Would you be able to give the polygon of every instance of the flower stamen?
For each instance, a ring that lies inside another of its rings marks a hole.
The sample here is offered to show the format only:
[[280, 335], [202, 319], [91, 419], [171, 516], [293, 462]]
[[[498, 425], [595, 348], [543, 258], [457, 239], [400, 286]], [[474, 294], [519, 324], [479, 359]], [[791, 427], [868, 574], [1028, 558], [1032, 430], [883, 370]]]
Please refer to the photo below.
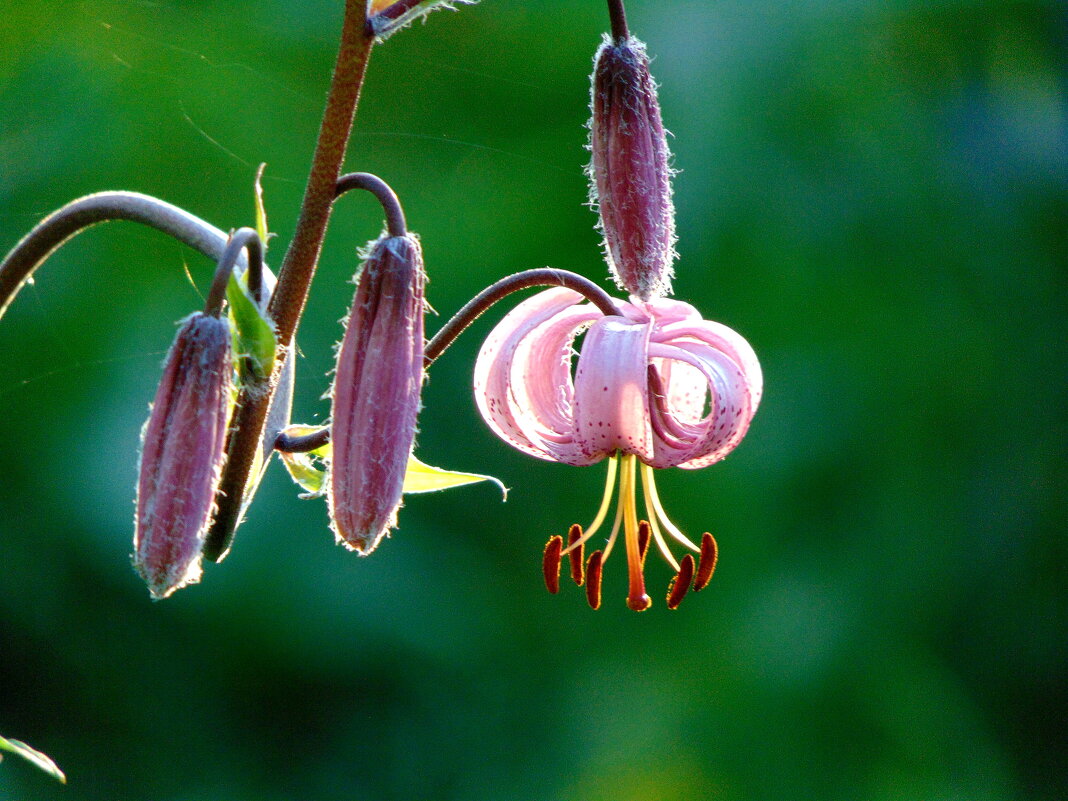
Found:
[[650, 527], [649, 522], [645, 520], [640, 520], [638, 530], [638, 546], [643, 569], [650, 542]]
[[642, 477], [643, 493], [647, 512], [649, 516], [649, 527], [656, 541], [659, 550], [664, 558], [673, 568], [677, 572], [680, 566], [670, 551], [657, 523], [657, 508], [653, 500], [650, 489], [653, 480], [651, 468], [643, 464]]
[[646, 491], [646, 503], [651, 506], [650, 511], [655, 513], [655, 515], [663, 525], [667, 532], [677, 541], [695, 553], [699, 553], [701, 549], [682, 533], [671, 521], [664, 510], [656, 489], [653, 468], [643, 463], [642, 467], [643, 473], [643, 486]]
[[655, 517], [651, 515], [649, 525], [662, 556], [672, 567], [677, 573], [680, 568], [679, 564], [676, 560], [670, 550], [656, 522]]
[[[594, 519], [578, 541], [574, 541], [569, 537], [568, 547], [562, 552], [569, 555], [573, 549], [581, 549], [585, 543], [599, 528], [605, 520], [613, 498], [619, 461], [618, 456], [608, 456], [608, 467], [605, 490], [603, 496], [601, 505]], [[617, 516], [615, 527], [619, 525]], [[581, 564], [581, 554], [579, 558]]]
[[667, 607], [672, 610], [676, 609], [689, 590], [694, 576], [695, 566], [695, 560], [691, 554], [686, 554], [682, 559], [679, 572], [671, 581], [668, 588], [667, 601]]
[[592, 553], [586, 565], [586, 590], [587, 600], [590, 606], [594, 610], [600, 609], [601, 601], [601, 587], [603, 556], [602, 551], [599, 550]]
[[604, 555], [603, 559], [606, 560], [610, 554], [616, 540], [619, 530], [624, 518], [624, 509], [626, 502], [626, 470], [620, 480], [620, 499], [618, 504], [613, 526], [604, 549]]
[[562, 538], [557, 535], [550, 538], [545, 548], [543, 556], [543, 573], [546, 586], [550, 594], [557, 594], [559, 590], [559, 575], [561, 560]]
[[568, 536], [568, 547], [565, 552], [569, 555], [571, 578], [578, 586], [582, 586], [584, 582], [584, 548], [580, 541], [582, 538], [582, 528], [577, 524], [573, 524], [570, 528]]
[[702, 590], [707, 586], [713, 574], [718, 558], [718, 548], [714, 537], [706, 531], [702, 538], [700, 560], [694, 585], [694, 592]]

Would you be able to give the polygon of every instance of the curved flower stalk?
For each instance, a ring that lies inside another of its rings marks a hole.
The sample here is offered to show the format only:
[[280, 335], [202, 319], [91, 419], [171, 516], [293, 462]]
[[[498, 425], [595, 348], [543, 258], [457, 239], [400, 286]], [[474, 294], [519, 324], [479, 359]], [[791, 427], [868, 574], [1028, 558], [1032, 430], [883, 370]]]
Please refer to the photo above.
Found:
[[456, 4], [474, 4], [479, 0], [368, 0], [368, 26], [376, 37], [383, 40], [409, 25], [417, 19], [425, 17], [429, 12], [440, 9], [455, 9]]
[[331, 523], [340, 542], [364, 555], [369, 554], [395, 523], [408, 463], [413, 447], [424, 369], [424, 270], [421, 248], [415, 236], [406, 234], [385, 235], [369, 245], [338, 356], [332, 395], [331, 441], [333, 452], [327, 492]]
[[[667, 602], [674, 609], [694, 579], [695, 590], [708, 583], [716, 557], [715, 540], [706, 532], [699, 547], [681, 533], [664, 512], [655, 487], [653, 468], [699, 468], [718, 462], [740, 443], [761, 400], [763, 375], [753, 350], [740, 335], [723, 325], [703, 319], [693, 306], [676, 300], [620, 303], [621, 315], [606, 315], [569, 289], [554, 289], [542, 292], [519, 305], [490, 333], [477, 358], [474, 381], [476, 402], [485, 421], [503, 440], [534, 457], [580, 466], [610, 459], [605, 497], [593, 522], [584, 531], [573, 525], [566, 549], [560, 537], [551, 538], [545, 554], [546, 584], [555, 592], [560, 559], [569, 554], [576, 583], [583, 584], [582, 548], [606, 521], [618, 473], [620, 493], [616, 515], [604, 550], [593, 553], [586, 564], [588, 600], [595, 609], [600, 605], [600, 573], [622, 527], [629, 562], [629, 607], [641, 611], [650, 605], [643, 578], [644, 557], [651, 537], [676, 574]], [[670, 550], [664, 534], [702, 557], [699, 567], [688, 554], [680, 564]], [[637, 495], [639, 467], [648, 521], [637, 519]], [[587, 328], [586, 334], [572, 380], [572, 346], [577, 335]]]
[[231, 331], [227, 320], [198, 312], [186, 318], [167, 357], [163, 375], [143, 434], [135, 520], [134, 564], [155, 599], [163, 599], [182, 587], [200, 580], [203, 541], [211, 519], [216, 489], [225, 456], [224, 448], [232, 382]]

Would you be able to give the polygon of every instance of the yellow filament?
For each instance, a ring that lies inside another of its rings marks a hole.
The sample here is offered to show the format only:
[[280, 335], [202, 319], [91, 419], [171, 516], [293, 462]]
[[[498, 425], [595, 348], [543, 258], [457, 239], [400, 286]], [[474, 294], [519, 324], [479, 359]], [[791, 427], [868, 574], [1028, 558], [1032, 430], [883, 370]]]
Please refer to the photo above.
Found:
[[632, 515], [635, 505], [634, 490], [635, 470], [634, 472], [635, 458], [631, 453], [622, 456], [623, 466], [620, 475], [620, 488], [617, 512], [610, 537], [604, 551], [603, 561], [607, 561], [616, 539], [620, 526], [628, 517], [626, 510], [629, 505]]
[[[643, 475], [643, 483], [646, 493], [646, 504], [650, 510], [652, 519], [654, 511], [656, 516], [663, 523], [664, 527], [673, 538], [696, 553], [700, 553], [700, 548], [685, 536], [668, 518], [660, 500], [656, 489], [653, 468], [643, 463], [642, 467]], [[651, 526], [654, 521], [650, 520]]]
[[609, 457], [608, 469], [605, 489], [601, 505], [593, 521], [586, 530], [581, 538], [563, 550], [561, 555], [565, 555], [574, 549], [583, 545], [599, 528], [605, 519], [613, 497], [619, 458], [615, 455]]
[[648, 466], [643, 464], [642, 481], [644, 498], [648, 516], [648, 521], [654, 538], [661, 553], [666, 561], [678, 572], [680, 567], [667, 545], [657, 521], [657, 517], [650, 493], [651, 475], [646, 473]]

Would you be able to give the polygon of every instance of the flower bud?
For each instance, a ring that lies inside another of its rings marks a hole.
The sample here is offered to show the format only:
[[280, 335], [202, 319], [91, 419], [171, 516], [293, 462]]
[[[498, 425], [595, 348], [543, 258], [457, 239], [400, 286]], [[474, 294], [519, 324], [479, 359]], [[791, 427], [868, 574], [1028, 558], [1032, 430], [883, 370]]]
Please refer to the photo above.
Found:
[[213, 513], [215, 495], [223, 462], [232, 379], [231, 333], [227, 321], [198, 312], [185, 319], [169, 352], [149, 418], [143, 430], [134, 537], [134, 564], [155, 599], [162, 599], [181, 587], [199, 580], [202, 544]]
[[620, 41], [607, 37], [595, 57], [591, 96], [591, 203], [598, 208], [607, 262], [619, 287], [644, 300], [669, 293], [676, 237], [670, 180], [673, 172], [655, 86], [649, 71], [645, 45], [632, 36]]
[[332, 456], [327, 493], [332, 526], [339, 541], [366, 556], [395, 523], [409, 457], [412, 451], [424, 372], [424, 269], [420, 245], [414, 235], [384, 236], [369, 245], [338, 356], [332, 394], [333, 403], [331, 429]]

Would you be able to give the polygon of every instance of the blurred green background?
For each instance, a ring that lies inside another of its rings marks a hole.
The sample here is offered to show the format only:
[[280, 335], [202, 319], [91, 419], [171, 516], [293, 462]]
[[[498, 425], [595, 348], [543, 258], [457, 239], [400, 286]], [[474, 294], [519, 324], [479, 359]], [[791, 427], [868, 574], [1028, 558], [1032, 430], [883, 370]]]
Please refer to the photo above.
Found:
[[[715, 531], [722, 555], [712, 587], [670, 614], [661, 600], [669, 569], [650, 559], [655, 608], [639, 616], [625, 609], [623, 561], [608, 563], [604, 607], [594, 614], [574, 586], [551, 598], [539, 578], [544, 540], [595, 513], [604, 472], [533, 461], [495, 439], [476, 414], [469, 389], [474, 353], [502, 308], [480, 322], [431, 371], [418, 450], [428, 463], [497, 474], [513, 489], [505, 505], [490, 485], [409, 499], [396, 534], [365, 560], [334, 546], [322, 502], [304, 500], [275, 464], [229, 558], [199, 584], [155, 605], [129, 565], [138, 434], [177, 320], [198, 306], [212, 268], [203, 258], [151, 231], [121, 222], [85, 233], [54, 256], [0, 324], [0, 731], [50, 753], [70, 775], [65, 789], [13, 757], [0, 764], [0, 800], [504, 799], [1047, 800], [1068, 798], [1068, 605], [1065, 588], [1068, 236], [1068, 17], [1063, 3], [629, 0], [631, 28], [648, 42], [676, 157], [679, 248], [677, 294], [750, 338], [766, 370], [767, 396], [744, 444], [725, 462], [703, 471], [663, 473], [660, 495], [685, 531]], [[293, 228], [334, 54], [341, 2], [5, 1], [0, 29], [0, 250], [5, 251], [46, 212], [85, 192], [120, 188], [157, 194], [225, 228], [251, 224], [253, 171], [263, 161], [276, 264]], [[606, 281], [583, 176], [590, 61], [607, 18], [600, 0], [488, 0], [401, 33], [374, 52], [347, 167], [379, 173], [394, 185], [425, 245], [435, 328], [478, 289], [508, 272], [550, 264]], [[369, 198], [347, 197], [338, 208], [300, 334], [296, 420], [324, 421], [332, 344], [351, 296], [356, 247], [378, 233], [382, 215]]]

